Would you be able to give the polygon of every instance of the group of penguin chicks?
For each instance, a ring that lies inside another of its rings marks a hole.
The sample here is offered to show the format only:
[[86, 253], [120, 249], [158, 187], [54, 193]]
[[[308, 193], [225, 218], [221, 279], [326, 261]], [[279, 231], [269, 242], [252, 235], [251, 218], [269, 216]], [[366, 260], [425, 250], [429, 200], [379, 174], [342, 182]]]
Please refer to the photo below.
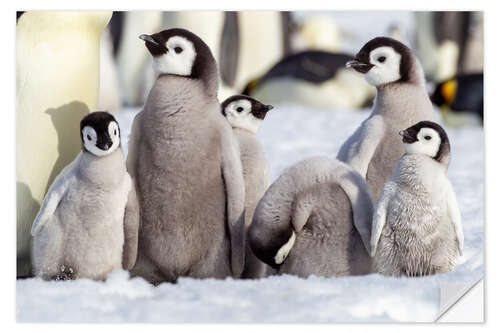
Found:
[[217, 65], [208, 46], [197, 36], [185, 29], [169, 29], [155, 34], [140, 36], [152, 56], [157, 77], [143, 109], [134, 119], [130, 136], [127, 159], [124, 166], [118, 123], [110, 113], [92, 112], [81, 121], [82, 152], [61, 173], [50, 187], [32, 227], [34, 274], [45, 279], [104, 278], [111, 270], [122, 268], [155, 284], [185, 276], [200, 278], [257, 278], [272, 274], [335, 276], [367, 274], [377, 272], [387, 275], [417, 276], [451, 271], [463, 249], [463, 232], [455, 194], [446, 173], [450, 159], [450, 144], [444, 129], [436, 123], [432, 106], [426, 91], [422, 68], [408, 47], [391, 38], [378, 37], [368, 42], [346, 66], [362, 73], [377, 92], [372, 113], [342, 146], [336, 158], [312, 157], [290, 167], [269, 187], [266, 161], [256, 134], [261, 122], [272, 107], [244, 95], [231, 96], [220, 105], [217, 99], [218, 79]]

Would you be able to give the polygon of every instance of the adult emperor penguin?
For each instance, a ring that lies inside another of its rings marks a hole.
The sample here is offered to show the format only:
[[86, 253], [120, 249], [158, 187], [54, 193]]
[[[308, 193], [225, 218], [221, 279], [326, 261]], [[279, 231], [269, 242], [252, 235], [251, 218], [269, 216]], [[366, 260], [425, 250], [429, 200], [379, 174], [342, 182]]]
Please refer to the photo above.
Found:
[[27, 11], [18, 18], [16, 29], [16, 141], [17, 223], [17, 276], [27, 276], [31, 275], [30, 242], [30, 229], [48, 187], [63, 168], [77, 156], [79, 149], [78, 125], [73, 119], [80, 119], [96, 107], [98, 101], [99, 81], [99, 45], [101, 34], [111, 16], [111, 12], [93, 11]]
[[184, 29], [170, 29], [151, 35], [140, 35], [153, 58], [153, 64], [158, 76], [150, 93], [144, 108], [134, 119], [130, 138], [127, 167], [135, 181], [141, 210], [141, 227], [138, 259], [132, 274], [142, 276], [153, 283], [164, 281], [174, 281], [180, 276], [223, 278], [227, 276], [239, 277], [243, 271], [245, 243], [244, 206], [244, 183], [238, 145], [230, 125], [221, 114], [217, 94], [218, 83], [216, 63], [207, 45], [196, 35]]
[[251, 248], [257, 257], [277, 270], [278, 274], [293, 274], [306, 277], [312, 274], [319, 276], [338, 276], [368, 274], [373, 270], [369, 252], [373, 206], [369, 189], [364, 180], [352, 167], [335, 159], [323, 157], [315, 157], [300, 162], [286, 169], [275, 182], [271, 185], [257, 205], [248, 235]]
[[405, 153], [398, 162], [391, 178], [385, 185], [374, 215], [371, 242], [371, 256], [375, 256], [375, 264], [377, 271], [385, 275], [400, 275], [417, 276], [448, 272], [454, 269], [457, 253], [462, 254], [464, 239], [459, 208], [453, 188], [446, 175], [450, 159], [450, 144], [444, 129], [434, 122], [422, 121], [400, 132], [405, 148]]
[[131, 269], [136, 261], [139, 223], [139, 210], [135, 190], [130, 177], [126, 170], [120, 143], [120, 129], [114, 117], [106, 112], [94, 112], [83, 118], [80, 124], [80, 134], [82, 142], [82, 151], [57, 177], [50, 187], [30, 232], [34, 238], [32, 255], [35, 275], [47, 279], [64, 279], [85, 277], [95, 279], [105, 279], [106, 275], [113, 270], [122, 268]]
[[[261, 145], [256, 135], [257, 130], [264, 119], [268, 111], [272, 109], [273, 105], [265, 105], [258, 101], [250, 97], [242, 95], [236, 95], [228, 98], [221, 105], [221, 111], [232, 127], [235, 135], [238, 140], [245, 184], [245, 225], [247, 231], [251, 223], [255, 208], [269, 185], [268, 172], [268, 165]], [[265, 265], [253, 253], [247, 240], [246, 246], [245, 267], [242, 276], [244, 278], [258, 278], [263, 276], [265, 272]]]
[[371, 190], [374, 202], [378, 199], [382, 188], [391, 175], [395, 164], [403, 152], [403, 145], [397, 134], [401, 128], [406, 128], [421, 120], [434, 120], [435, 116], [431, 102], [426, 91], [424, 75], [418, 59], [414, 56], [409, 48], [400, 42], [387, 37], [377, 37], [365, 44], [354, 59], [345, 65], [365, 75], [367, 82], [376, 87], [377, 91], [371, 114], [347, 140], [340, 148], [337, 158], [349, 164], [365, 178]]
[[358, 75], [345, 67], [345, 63], [354, 56], [342, 53], [334, 53], [317, 50], [310, 50], [292, 54], [283, 58], [264, 75], [249, 82], [242, 92], [260, 100], [265, 100], [272, 103], [292, 103], [321, 108], [333, 108], [346, 110], [357, 109], [373, 99], [376, 90]]

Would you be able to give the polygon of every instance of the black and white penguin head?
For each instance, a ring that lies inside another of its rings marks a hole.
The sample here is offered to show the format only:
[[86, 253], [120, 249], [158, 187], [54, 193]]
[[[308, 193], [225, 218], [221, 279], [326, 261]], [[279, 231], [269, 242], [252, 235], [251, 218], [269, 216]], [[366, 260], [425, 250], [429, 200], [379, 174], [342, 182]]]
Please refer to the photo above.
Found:
[[394, 82], [405, 82], [410, 80], [410, 72], [412, 60], [412, 55], [410, 49], [402, 43], [394, 39], [387, 37], [376, 37], [365, 44], [357, 54], [355, 59], [346, 63], [346, 67], [353, 68], [357, 71], [365, 75], [366, 81], [370, 84], [377, 87], [386, 84]]
[[441, 163], [448, 164], [450, 155], [450, 145], [448, 137], [446, 133], [442, 127], [436, 123], [429, 121], [422, 121], [406, 129], [399, 132], [405, 147], [406, 154], [423, 154], [432, 158]]
[[82, 142], [83, 150], [97, 156], [103, 156], [111, 154], [114, 151], [120, 146], [120, 131], [119, 126], [115, 118], [110, 114], [106, 112], [93, 112], [82, 119], [80, 123], [80, 131]]
[[147, 48], [153, 57], [153, 67], [157, 75], [175, 75], [205, 80], [217, 80], [217, 70], [215, 60], [209, 48], [203, 40], [188, 30], [177, 28], [164, 30], [151, 35], [143, 34], [138, 37], [144, 41]]
[[256, 133], [259, 127], [261, 122], [266, 116], [268, 111], [272, 109], [273, 105], [266, 105], [246, 95], [236, 95], [228, 98], [221, 104], [221, 113], [225, 116], [232, 127], [245, 129], [251, 131], [252, 133]]

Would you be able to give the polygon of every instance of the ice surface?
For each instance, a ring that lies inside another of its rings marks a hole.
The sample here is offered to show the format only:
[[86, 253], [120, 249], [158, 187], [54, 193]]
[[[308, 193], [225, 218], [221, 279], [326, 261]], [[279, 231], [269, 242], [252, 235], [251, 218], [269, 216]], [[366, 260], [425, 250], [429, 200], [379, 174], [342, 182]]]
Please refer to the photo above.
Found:
[[[17, 320], [23, 322], [299, 322], [432, 321], [438, 313], [441, 283], [471, 283], [483, 276], [484, 168], [484, 135], [481, 127], [466, 127], [457, 129], [447, 128], [452, 148], [452, 160], [448, 174], [456, 191], [462, 216], [465, 238], [464, 254], [454, 272], [422, 278], [392, 278], [374, 274], [358, 277], [328, 278], [311, 277], [303, 279], [292, 276], [275, 276], [259, 280], [201, 280], [182, 278], [175, 284], [164, 283], [155, 288], [140, 278], [130, 279], [126, 271], [113, 271], [105, 283], [87, 280], [47, 282], [37, 278], [17, 280]], [[335, 156], [341, 144], [367, 116], [368, 112], [351, 112], [315, 110], [289, 105], [277, 105], [266, 118], [258, 134], [261, 139], [269, 162], [271, 180], [275, 179], [283, 169], [304, 158], [316, 155]], [[122, 143], [126, 146], [132, 118], [137, 110], [124, 110], [117, 115], [122, 131]]]

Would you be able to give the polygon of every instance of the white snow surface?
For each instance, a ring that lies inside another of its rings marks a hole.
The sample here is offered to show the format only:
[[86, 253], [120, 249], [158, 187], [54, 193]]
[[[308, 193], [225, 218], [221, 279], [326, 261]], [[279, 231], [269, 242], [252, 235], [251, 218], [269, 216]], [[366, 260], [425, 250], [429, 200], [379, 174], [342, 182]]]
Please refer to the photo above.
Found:
[[[273, 276], [258, 280], [236, 280], [229, 278], [224, 280], [181, 278], [176, 284], [164, 283], [154, 287], [141, 278], [129, 278], [128, 272], [121, 270], [112, 272], [105, 282], [82, 279], [74, 281], [43, 281], [39, 277], [16, 281], [16, 313], [18, 322], [165, 322], [172, 323], [195, 322], [199, 323], [218, 322], [260, 322], [275, 323], [298, 322], [325, 322], [434, 321], [440, 309], [440, 286], [446, 284], [473, 283], [483, 276], [484, 166], [484, 135], [481, 127], [472, 126], [460, 128], [446, 128], [452, 147], [452, 160], [448, 173], [457, 195], [461, 211], [465, 238], [464, 253], [454, 271], [450, 273], [418, 278], [402, 278], [386, 277], [376, 274], [355, 277], [327, 278], [312, 276], [306, 279], [288, 275]], [[317, 155], [335, 156], [340, 146], [368, 115], [368, 111], [351, 112], [316, 110], [290, 105], [277, 105], [268, 115], [258, 133], [269, 161], [271, 181], [275, 180], [284, 169], [305, 158]], [[125, 151], [132, 120], [138, 109], [127, 109], [116, 114], [121, 127], [123, 144]]]

